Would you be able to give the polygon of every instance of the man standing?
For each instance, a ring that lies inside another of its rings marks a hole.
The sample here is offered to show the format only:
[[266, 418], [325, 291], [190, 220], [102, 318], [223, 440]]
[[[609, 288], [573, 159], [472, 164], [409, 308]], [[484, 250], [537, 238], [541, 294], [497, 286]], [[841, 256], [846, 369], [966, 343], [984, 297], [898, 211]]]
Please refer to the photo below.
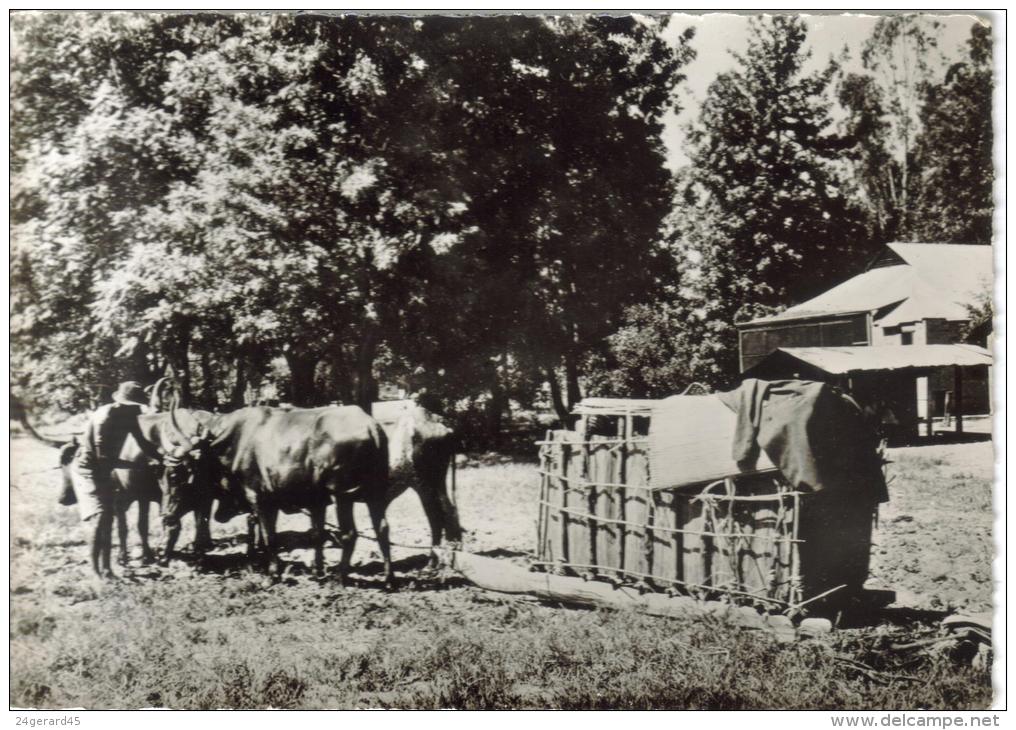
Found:
[[137, 418], [145, 407], [145, 394], [140, 384], [131, 380], [120, 384], [113, 396], [113, 403], [102, 406], [91, 415], [78, 455], [74, 472], [78, 483], [76, 487], [81, 518], [85, 522], [97, 517], [92, 545], [91, 555], [93, 570], [102, 578], [115, 578], [111, 568], [112, 529], [116, 506], [117, 487], [112, 478], [112, 470], [135, 468], [134, 464], [121, 461], [120, 454], [128, 436], [132, 436], [143, 452], [156, 462], [162, 463], [162, 455], [158, 448], [142, 435]]

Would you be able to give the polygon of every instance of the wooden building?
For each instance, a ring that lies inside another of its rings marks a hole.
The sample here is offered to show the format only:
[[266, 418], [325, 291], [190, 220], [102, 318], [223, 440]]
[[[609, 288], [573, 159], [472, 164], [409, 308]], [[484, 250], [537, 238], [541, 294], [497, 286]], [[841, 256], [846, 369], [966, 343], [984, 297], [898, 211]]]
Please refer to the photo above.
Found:
[[872, 261], [867, 270], [819, 296], [776, 314], [739, 325], [740, 365], [744, 376], [765, 378], [806, 377], [841, 383], [868, 404], [888, 405], [900, 436], [916, 435], [918, 423], [926, 423], [930, 432], [935, 418], [960, 416], [958, 429], [962, 429], [962, 415], [980, 415], [990, 413], [990, 354], [982, 347], [972, 349], [962, 338], [971, 316], [968, 308], [993, 287], [992, 246], [892, 242]]

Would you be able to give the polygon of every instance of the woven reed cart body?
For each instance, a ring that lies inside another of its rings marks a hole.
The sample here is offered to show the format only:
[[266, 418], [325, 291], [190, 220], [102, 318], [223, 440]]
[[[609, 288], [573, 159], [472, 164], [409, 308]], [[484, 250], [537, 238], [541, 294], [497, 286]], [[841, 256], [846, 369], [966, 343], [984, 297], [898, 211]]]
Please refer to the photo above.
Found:
[[[776, 468], [766, 462], [756, 472], [736, 473], [664, 489], [653, 484], [648, 433], [653, 402], [622, 399], [589, 399], [575, 409], [579, 419], [575, 430], [551, 430], [540, 444], [540, 480], [537, 558], [539, 567], [553, 571], [707, 598], [726, 596], [737, 602], [777, 611], [803, 606], [844, 579], [860, 586], [867, 574], [871, 535], [871, 512], [847, 517], [852, 540], [817, 547], [823, 555], [809, 554], [800, 533], [822, 533], [810, 527], [827, 522], [824, 516], [807, 508], [809, 496], [791, 489]], [[806, 563], [820, 580], [809, 581], [802, 573], [802, 550]]]

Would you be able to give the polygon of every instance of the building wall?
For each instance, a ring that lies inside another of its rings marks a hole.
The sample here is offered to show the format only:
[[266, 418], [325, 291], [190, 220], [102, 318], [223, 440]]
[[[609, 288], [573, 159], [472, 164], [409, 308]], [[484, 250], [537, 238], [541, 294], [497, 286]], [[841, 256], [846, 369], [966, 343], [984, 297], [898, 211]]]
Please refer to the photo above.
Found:
[[913, 322], [903, 323], [889, 327], [882, 327], [876, 321], [872, 327], [872, 345], [901, 345], [905, 344], [903, 340], [904, 333], [910, 333], [910, 344], [918, 345], [949, 344], [960, 344], [964, 342], [963, 334], [968, 322], [964, 320], [925, 319]]
[[941, 319], [928, 319], [924, 321], [927, 333], [926, 338], [926, 344], [955, 344], [963, 342], [963, 332], [969, 321], [952, 321]]
[[[872, 345], [903, 346], [904, 332], [909, 332], [912, 345], [962, 344], [964, 331], [968, 323], [964, 320], [928, 319], [889, 327], [881, 327], [875, 322], [872, 327]], [[954, 397], [955, 382], [953, 368], [943, 368], [925, 377], [917, 378], [917, 416], [925, 420], [929, 414], [935, 418], [955, 414]], [[987, 368], [965, 368], [963, 372], [963, 410], [966, 415], [984, 415], [990, 413], [990, 386]]]
[[[905, 323], [889, 327], [881, 327], [877, 322], [872, 325], [872, 345], [902, 346], [906, 344], [918, 345], [931, 344], [928, 340], [928, 329], [926, 320], [915, 322]], [[951, 344], [949, 343], [937, 343], [941, 344]]]
[[[912, 344], [962, 344], [964, 331], [968, 323], [963, 320], [926, 319], [918, 322], [908, 323], [891, 328], [873, 327], [873, 332], [878, 331], [879, 335], [872, 340], [885, 344], [902, 344], [903, 331], [909, 329], [912, 333]], [[942, 368], [925, 377], [919, 378], [917, 383], [918, 416], [923, 419], [930, 416], [936, 418], [955, 414], [955, 384], [953, 368]], [[990, 395], [987, 368], [965, 368], [962, 373], [963, 409], [965, 415], [984, 415], [990, 413]]]
[[868, 335], [867, 314], [863, 313], [821, 320], [781, 323], [741, 329], [739, 335], [741, 370], [746, 370], [765, 358], [768, 354], [781, 347], [824, 347], [862, 345], [870, 344]]
[[[986, 367], [964, 368], [962, 372], [962, 406], [964, 415], [985, 415], [990, 413], [990, 400], [988, 368]], [[928, 400], [933, 418], [945, 416], [946, 397], [954, 403], [955, 376], [953, 368], [943, 368], [936, 371], [927, 378]], [[950, 415], [955, 415], [955, 406], [949, 409]]]

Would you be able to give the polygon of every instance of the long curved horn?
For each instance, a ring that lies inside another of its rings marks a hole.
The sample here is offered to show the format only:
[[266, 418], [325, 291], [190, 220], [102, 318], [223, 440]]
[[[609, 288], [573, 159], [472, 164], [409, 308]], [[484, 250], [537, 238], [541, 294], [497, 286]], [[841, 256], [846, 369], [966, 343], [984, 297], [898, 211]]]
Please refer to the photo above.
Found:
[[189, 444], [199, 440], [198, 436], [192, 436], [187, 434], [181, 427], [177, 418], [178, 403], [174, 398], [170, 411], [170, 422], [172, 427], [185, 443]]
[[38, 433], [27, 419], [28, 418], [19, 419], [19, 422], [27, 434], [36, 440], [48, 446], [55, 448], [61, 448], [69, 442], [65, 441], [60, 441], [48, 438]]
[[162, 398], [161, 393], [162, 387], [167, 381], [171, 381], [171, 377], [165, 376], [156, 381], [152, 389], [150, 400], [150, 406], [153, 411], [159, 411], [162, 404]]
[[28, 418], [28, 409], [21, 400], [11, 393], [10, 398], [10, 403], [11, 419], [17, 421], [22, 427], [26, 434], [38, 441], [48, 446], [55, 448], [62, 448], [68, 441], [61, 441], [43, 436], [33, 427]]

